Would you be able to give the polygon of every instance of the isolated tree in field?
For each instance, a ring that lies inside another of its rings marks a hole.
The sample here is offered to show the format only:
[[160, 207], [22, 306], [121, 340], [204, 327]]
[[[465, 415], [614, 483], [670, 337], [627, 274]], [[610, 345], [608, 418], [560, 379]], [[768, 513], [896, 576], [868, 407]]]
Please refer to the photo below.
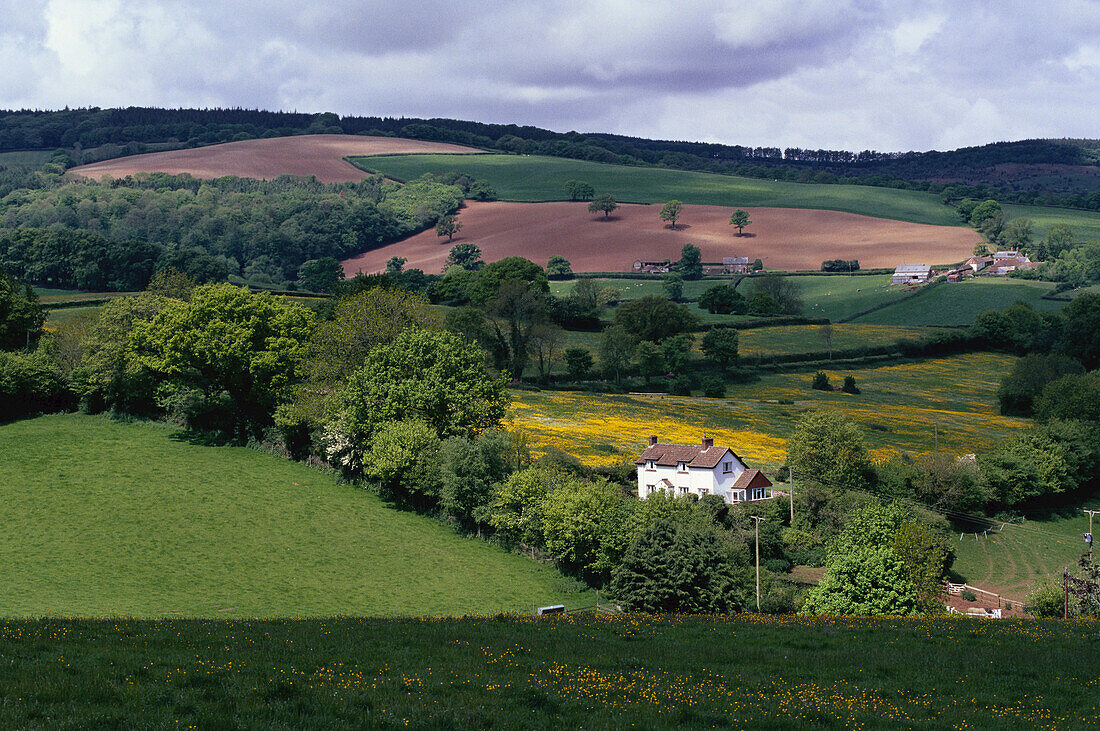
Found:
[[673, 303], [662, 297], [650, 295], [624, 303], [615, 310], [614, 324], [636, 338], [658, 342], [669, 336], [692, 329], [697, 323], [697, 319], [692, 312], [684, 306]]
[[673, 272], [665, 274], [662, 278], [662, 284], [667, 297], [670, 301], [677, 302], [682, 298], [683, 292], [683, 278], [679, 273]]
[[565, 352], [566, 369], [568, 377], [572, 380], [582, 380], [587, 376], [593, 365], [593, 361], [591, 353], [587, 349], [579, 348], [569, 348]]
[[570, 201], [581, 201], [593, 199], [594, 194], [594, 189], [592, 185], [586, 182], [573, 180], [568, 180], [564, 185], [565, 191]]
[[456, 216], [452, 215], [440, 217], [436, 224], [435, 229], [438, 237], [447, 236], [449, 242], [453, 241], [453, 237], [462, 227], [462, 223], [458, 221]]
[[738, 236], [743, 235], [743, 228], [751, 224], [748, 213], [742, 209], [738, 209], [730, 216], [729, 224], [738, 227]]
[[477, 271], [483, 267], [484, 263], [481, 259], [482, 252], [479, 247], [472, 243], [461, 243], [452, 247], [448, 256], [446, 266], [456, 265], [468, 271]]
[[628, 367], [636, 347], [637, 338], [632, 335], [620, 326], [616, 325], [605, 330], [600, 340], [600, 354], [603, 368], [612, 373], [616, 384], [620, 383], [622, 370]]
[[862, 431], [850, 418], [840, 412], [832, 410], [810, 411], [799, 420], [794, 433], [788, 443], [788, 464], [798, 472], [811, 479], [852, 488], [858, 488], [864, 485], [870, 472], [871, 466]]
[[192, 402], [185, 394], [191, 393], [207, 405], [200, 410], [207, 414], [216, 409], [224, 397], [228, 402], [228, 423], [199, 425], [225, 429], [241, 440], [254, 436], [269, 422], [275, 407], [287, 394], [288, 387], [300, 376], [314, 324], [313, 313], [301, 305], [226, 284], [198, 287], [188, 303], [174, 301], [150, 320], [136, 322], [130, 336], [130, 345], [139, 364], [158, 374], [175, 390], [179, 403]]
[[546, 270], [547, 277], [550, 279], [569, 279], [574, 275], [569, 260], [559, 255], [554, 255], [549, 258]]
[[692, 244], [686, 244], [682, 246], [681, 257], [676, 265], [678, 270], [684, 279], [694, 280], [702, 278], [703, 272], [700, 249]]
[[613, 196], [610, 194], [602, 194], [597, 196], [588, 204], [588, 211], [591, 213], [604, 212], [605, 218], [620, 207]]
[[737, 330], [726, 327], [715, 327], [705, 333], [701, 341], [701, 348], [705, 356], [723, 368], [727, 367], [737, 359], [739, 339]]
[[683, 206], [682, 202], [678, 200], [673, 200], [664, 204], [659, 213], [659, 218], [663, 221], [667, 221], [674, 230], [677, 225], [677, 221], [681, 214]]
[[861, 391], [856, 384], [855, 377], [850, 375], [845, 377], [841, 391], [853, 395], [859, 395]]
[[393, 256], [386, 262], [386, 273], [390, 275], [397, 275], [401, 274], [407, 261], [407, 257]]

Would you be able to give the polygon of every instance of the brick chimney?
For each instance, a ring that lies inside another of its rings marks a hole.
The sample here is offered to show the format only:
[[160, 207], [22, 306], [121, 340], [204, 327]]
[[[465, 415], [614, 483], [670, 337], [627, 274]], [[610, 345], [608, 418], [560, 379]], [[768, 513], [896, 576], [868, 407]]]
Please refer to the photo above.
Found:
[[658, 441], [658, 437], [655, 435], [651, 435], [648, 440], [648, 444], [649, 446], [653, 446], [657, 445]]
[[702, 439], [702, 446], [704, 450], [713, 447], [713, 438], [704, 435]]

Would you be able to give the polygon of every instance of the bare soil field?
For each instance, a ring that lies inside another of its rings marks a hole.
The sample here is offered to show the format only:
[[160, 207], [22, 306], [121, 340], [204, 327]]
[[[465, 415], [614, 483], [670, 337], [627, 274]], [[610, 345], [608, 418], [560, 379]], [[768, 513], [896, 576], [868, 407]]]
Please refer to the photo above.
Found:
[[368, 174], [343, 160], [345, 156], [400, 154], [446, 153], [456, 154], [481, 152], [475, 148], [443, 143], [395, 138], [352, 135], [302, 135], [240, 141], [189, 149], [167, 151], [122, 157], [72, 168], [70, 173], [97, 179], [104, 175], [120, 178], [140, 172], [187, 173], [198, 178], [215, 178], [228, 175], [261, 179], [272, 179], [284, 174], [303, 176], [313, 175], [323, 182], [347, 182], [362, 180]]
[[452, 244], [471, 241], [481, 248], [486, 263], [517, 254], [543, 265], [552, 254], [566, 257], [576, 271], [630, 271], [635, 260], [678, 260], [683, 244], [692, 243], [701, 249], [704, 262], [717, 262], [730, 255], [761, 259], [768, 269], [817, 270], [824, 259], [858, 259], [862, 268], [894, 267], [900, 264], [944, 264], [967, 259], [981, 236], [969, 228], [908, 223], [841, 212], [815, 209], [747, 208], [752, 223], [740, 237], [729, 223], [730, 207], [686, 205], [675, 230], [658, 218], [659, 205], [625, 205], [609, 217], [589, 213], [584, 202], [515, 203], [503, 202], [468, 202], [459, 215], [463, 228], [450, 244], [431, 230], [344, 261], [345, 274], [381, 272], [390, 256], [406, 256], [408, 268], [420, 268], [429, 273], [440, 273]]

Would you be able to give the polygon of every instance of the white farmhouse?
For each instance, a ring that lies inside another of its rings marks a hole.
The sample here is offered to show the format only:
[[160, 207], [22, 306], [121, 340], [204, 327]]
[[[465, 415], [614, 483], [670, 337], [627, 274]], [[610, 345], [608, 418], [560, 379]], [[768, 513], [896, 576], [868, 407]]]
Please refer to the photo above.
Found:
[[647, 448], [636, 461], [638, 473], [638, 497], [644, 499], [658, 490], [679, 496], [694, 495], [701, 497], [707, 495], [720, 495], [728, 504], [771, 498], [771, 482], [758, 470], [749, 468], [729, 447], [715, 447], [712, 438], [704, 436], [700, 445], [658, 443], [657, 436], [650, 436]]

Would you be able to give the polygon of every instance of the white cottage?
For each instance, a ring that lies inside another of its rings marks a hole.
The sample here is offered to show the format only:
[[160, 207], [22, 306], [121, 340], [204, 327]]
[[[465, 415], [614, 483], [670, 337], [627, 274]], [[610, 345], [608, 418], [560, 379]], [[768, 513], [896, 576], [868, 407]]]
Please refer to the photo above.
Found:
[[729, 447], [714, 447], [713, 439], [704, 436], [700, 445], [692, 445], [660, 443], [656, 436], [650, 436], [647, 448], [636, 461], [638, 473], [638, 497], [644, 499], [658, 490], [679, 496], [694, 495], [701, 497], [707, 495], [720, 495], [728, 504], [771, 498], [772, 483], [758, 470], [750, 469]]

